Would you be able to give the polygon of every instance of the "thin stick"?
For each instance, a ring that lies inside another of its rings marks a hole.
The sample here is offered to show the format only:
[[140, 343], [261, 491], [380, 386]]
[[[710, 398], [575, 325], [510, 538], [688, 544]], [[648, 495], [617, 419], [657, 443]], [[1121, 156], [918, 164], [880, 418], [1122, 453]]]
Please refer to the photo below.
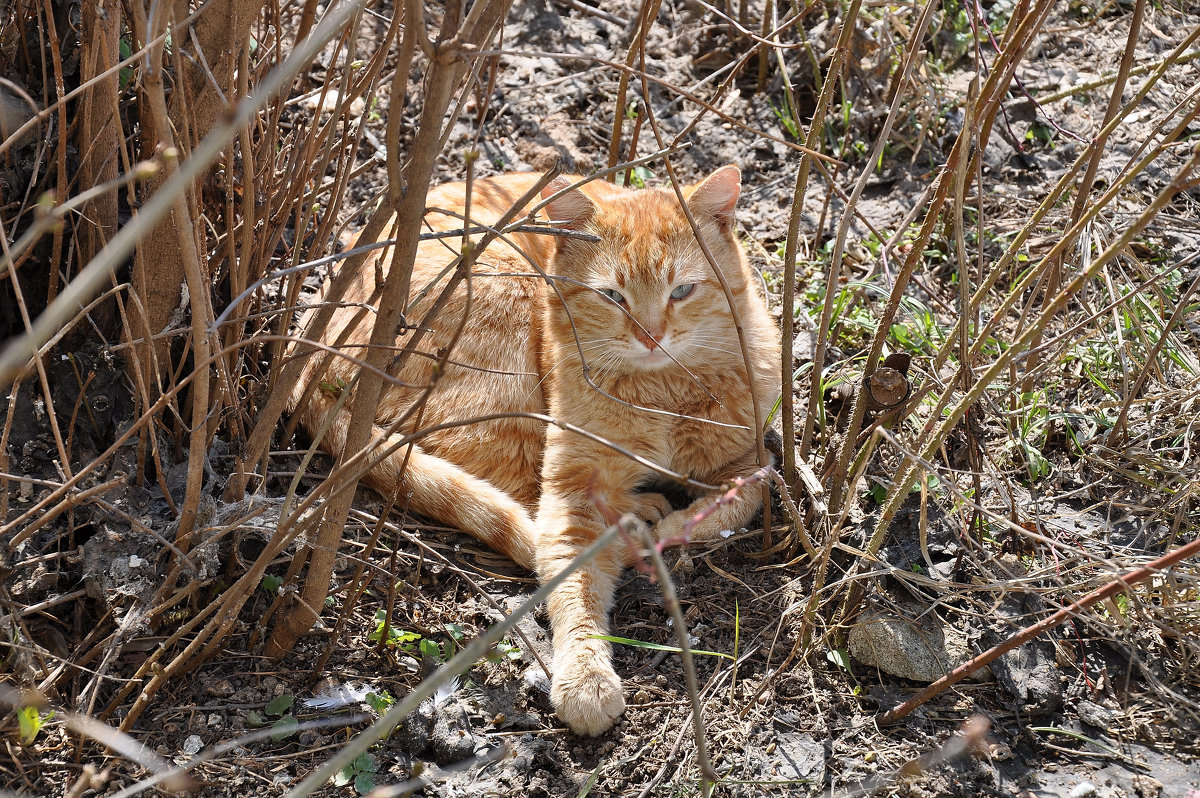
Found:
[[[610, 139], [607, 165], [610, 169], [616, 166], [620, 158], [620, 148], [629, 80], [634, 62], [638, 59], [644, 45], [646, 34], [657, 16], [662, 0], [643, 0], [639, 12], [638, 25], [626, 56], [625, 67], [620, 76], [614, 110], [614, 119]], [[648, 103], [648, 96], [643, 99]]]
[[290, 81], [299, 70], [311, 63], [316, 54], [366, 0], [351, 0], [333, 9], [311, 37], [298, 45], [261, 85], [257, 92], [237, 105], [192, 152], [172, 179], [165, 182], [141, 208], [133, 220], [121, 228], [113, 238], [37, 318], [32, 329], [10, 343], [0, 354], [0, 387], [9, 384], [24, 367], [30, 356], [74, 314], [111, 276], [118, 265], [129, 256], [137, 242], [216, 159], [228, 143], [261, 107]]
[[660, 545], [654, 542], [647, 527], [633, 516], [627, 515], [618, 523], [628, 533], [639, 531], [653, 564], [666, 610], [670, 613], [677, 636], [691, 709], [693, 731], [696, 747], [696, 753], [701, 772], [702, 794], [707, 795], [712, 785], [720, 779], [713, 767], [707, 751], [703, 710], [699, 697], [699, 690], [694, 661], [688, 638], [687, 624], [680, 606], [669, 571], [660, 552]]
[[[197, 256], [197, 243], [188, 201], [181, 192], [174, 200], [172, 211], [192, 307], [192, 345], [195, 351], [194, 366], [195, 377], [190, 397], [192, 415], [188, 446], [188, 464], [184, 502], [181, 507], [175, 542], [178, 549], [186, 554], [195, 527], [203, 484], [204, 464], [208, 451], [211, 371], [209, 354], [214, 343], [208, 331], [209, 321], [212, 316], [209, 283]], [[162, 153], [169, 180], [179, 174], [178, 155], [180, 142], [176, 141], [169, 119], [163, 81], [163, 44], [150, 50], [144, 77], [152, 134], [158, 136], [157, 146], [165, 147]], [[164, 15], [152, 14], [149, 25], [156, 21], [165, 29], [170, 22]]]
[[[912, 30], [905, 52], [905, 57], [893, 83], [893, 100], [872, 151], [863, 168], [846, 203], [847, 210], [856, 207], [890, 136], [891, 130], [901, 106], [900, 99], [919, 55], [923, 53], [920, 43], [930, 23], [933, 10], [940, 4], [928, 0]], [[848, 466], [853, 445], [861, 428], [867, 391], [861, 391], [855, 398], [849, 423], [836, 459], [837, 464], [829, 483], [829, 505], [833, 513], [841, 514], [848, 486]], [[878, 326], [862, 374], [864, 385], [878, 366], [884, 341], [887, 337], [898, 301], [917, 260], [909, 257], [899, 274], [885, 313]], [[822, 329], [827, 335], [842, 264], [842, 254], [853, 216], [846, 211], [839, 225], [831, 258], [830, 275], [826, 283], [826, 300], [822, 312]], [[814, 383], [810, 397], [810, 412], [814, 411], [814, 402], [820, 398], [819, 386], [822, 367], [821, 360], [816, 360], [814, 370]], [[971, 135], [964, 129], [963, 136]], [[946, 169], [953, 168], [948, 162]]]
[[[785, 478], [794, 486], [796, 455], [787, 451], [796, 447], [794, 421], [787, 417], [793, 414], [789, 388], [792, 384], [792, 347], [795, 295], [795, 271], [799, 234], [799, 223], [812, 165], [811, 156], [801, 158], [793, 193], [793, 203], [785, 246], [783, 372], [783, 380], [785, 401], [783, 415]], [[810, 450], [821, 394], [821, 385], [827, 348], [834, 289], [840, 264], [831, 258], [826, 277], [826, 299], [819, 324], [808, 403], [800, 440], [799, 460], [806, 460]], [[815, 113], [806, 138], [806, 144], [810, 152], [815, 152], [823, 136], [824, 125], [845, 60], [849, 53], [851, 41], [862, 0], [852, 0], [842, 18], [832, 64], [823, 82]], [[790, 458], [791, 473], [787, 472]]]
[[1117, 418], [1106, 439], [1106, 446], [1115, 449], [1119, 442], [1124, 440], [1128, 433], [1126, 427], [1128, 416], [1134, 397], [1138, 395], [1149, 376], [1161, 350], [1168, 340], [1172, 329], [1179, 324], [1192, 296], [1200, 286], [1200, 274], [1198, 274], [1188, 287], [1181, 292], [1171, 316], [1166, 322], [1158, 339], [1149, 350], [1136, 378], [1126, 395]]
[[[1119, 72], [1114, 72], [1097, 79], [1089, 81], [1055, 92], [1045, 95], [1039, 95], [1035, 98], [1042, 104], [1046, 105], [1071, 96], [1088, 92], [1094, 89], [1099, 88], [1118, 79]], [[1151, 71], [1167, 63], [1178, 64], [1186, 63], [1200, 58], [1200, 49], [1175, 55], [1171, 53], [1159, 59], [1142, 64], [1129, 70], [1128, 77], [1136, 77]]]
[[[1125, 87], [1134, 57], [1145, 9], [1146, 0], [1136, 0], [1127, 36], [1125, 47], [1114, 82], [1101, 126], [1107, 125], [1120, 111]], [[1092, 187], [1108, 142], [1108, 134], [1103, 130], [1090, 144], [1090, 158], [1079, 184], [1067, 228], [1073, 226], [1082, 216], [1091, 198]], [[1057, 295], [1061, 281], [1065, 251], [1049, 265], [1042, 300]], [[1031, 372], [1037, 368], [1040, 336], [1031, 343], [1031, 352], [1026, 371]], [[1025, 378], [1024, 390], [1031, 391], [1034, 386], [1029, 376]], [[1091, 241], [1084, 241], [1081, 246], [1090, 249]]]
[[[722, 287], [737, 335], [746, 373], [746, 381], [751, 400], [753, 415], [757, 465], [761, 468], [767, 467], [771, 462], [765, 447], [764, 429], [765, 415], [760, 398], [748, 340], [739, 311], [726, 277], [706, 241], [682, 191], [679, 180], [669, 157], [664, 157], [663, 162], [670, 179], [670, 183], [697, 243]], [[764, 547], [770, 547], [772, 530], [769, 489], [765, 481], [762, 487], [762, 500]], [[665, 149], [666, 145], [651, 104], [646, 102], [646, 112], [653, 133], [660, 149]], [[649, 96], [648, 84], [643, 76], [643, 93]]]

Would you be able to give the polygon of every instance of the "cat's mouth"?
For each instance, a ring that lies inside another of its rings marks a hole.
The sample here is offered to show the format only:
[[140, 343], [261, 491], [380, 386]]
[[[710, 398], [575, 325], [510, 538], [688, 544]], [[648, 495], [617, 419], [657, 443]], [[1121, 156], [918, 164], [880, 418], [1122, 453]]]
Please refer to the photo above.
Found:
[[660, 347], [656, 347], [654, 350], [644, 351], [631, 359], [633, 365], [644, 370], [659, 370], [675, 363], [677, 359]]

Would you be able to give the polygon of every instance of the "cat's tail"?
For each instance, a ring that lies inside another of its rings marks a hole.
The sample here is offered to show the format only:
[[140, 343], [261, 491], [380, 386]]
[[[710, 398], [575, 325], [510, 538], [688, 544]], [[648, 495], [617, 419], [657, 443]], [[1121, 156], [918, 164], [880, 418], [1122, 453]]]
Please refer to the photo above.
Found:
[[[536, 530], [533, 520], [523, 505], [490, 482], [473, 475], [447, 460], [427, 452], [416, 442], [401, 445], [373, 467], [362, 479], [363, 483], [385, 496], [397, 495], [397, 506], [407, 506], [408, 510], [466, 532], [529, 570], [534, 570]], [[301, 421], [306, 429], [314, 433], [320, 429], [334, 402], [318, 387], [305, 404]], [[350, 420], [350, 413], [340, 408], [319, 446], [326, 451], [337, 452], [344, 448]], [[380, 448], [390, 448], [402, 438], [375, 425], [373, 439], [386, 439]]]

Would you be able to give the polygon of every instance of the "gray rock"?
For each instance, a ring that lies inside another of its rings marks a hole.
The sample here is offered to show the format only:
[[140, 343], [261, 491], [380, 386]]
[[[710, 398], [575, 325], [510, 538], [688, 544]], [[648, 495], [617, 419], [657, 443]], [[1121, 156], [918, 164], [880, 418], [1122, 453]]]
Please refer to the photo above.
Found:
[[[851, 629], [848, 642], [851, 656], [859, 662], [893, 676], [926, 683], [931, 683], [969, 660], [972, 656], [966, 637], [957, 630], [944, 625], [933, 615], [927, 614], [916, 621], [882, 610], [875, 610], [864, 614], [857, 625]], [[986, 681], [993, 677], [986, 667], [967, 678], [976, 681]]]
[[145, 606], [151, 599], [160, 584], [155, 562], [150, 559], [159, 549], [158, 541], [150, 535], [139, 533], [113, 523], [104, 522], [100, 526], [100, 530], [84, 544], [83, 565], [83, 583], [89, 596], [103, 602], [110, 608], [127, 606], [131, 598], [135, 605]]
[[438, 765], [446, 765], [472, 757], [476, 747], [476, 741], [467, 715], [463, 707], [457, 702], [450, 702], [437, 708], [430, 743], [434, 760]]
[[817, 784], [823, 783], [825, 762], [827, 757], [824, 745], [809, 734], [780, 734], [776, 740], [776, 749], [771, 759], [772, 773], [774, 777], [786, 780], [803, 780]]
[[[1064, 681], [1057, 668], [1055, 643], [1045, 638], [1036, 638], [1015, 649], [1005, 653], [991, 663], [992, 670], [1001, 686], [1013, 697], [1006, 704], [1011, 710], [1034, 717], [1056, 713], [1063, 703]], [[997, 623], [983, 636], [982, 645], [990, 647], [1003, 641], [1035, 619], [1050, 611], [1040, 595], [1032, 593], [1010, 592], [995, 609]]]
[[422, 702], [418, 708], [406, 717], [397, 730], [398, 742], [402, 748], [414, 757], [418, 758], [423, 756], [429, 751], [434, 724], [434, 708], [432, 702]]
[[1002, 655], [992, 663], [992, 668], [1000, 684], [1014, 696], [1013, 709], [1037, 717], [1055, 713], [1061, 708], [1063, 701], [1063, 680], [1057, 669], [1053, 642], [1034, 640]]
[[1087, 700], [1079, 700], [1075, 706], [1077, 716], [1081, 722], [1102, 729], [1108, 729], [1116, 722], [1116, 715], [1114, 711]]
[[229, 678], [220, 678], [206, 684], [203, 691], [204, 695], [222, 698], [230, 698], [236, 691], [234, 684]]

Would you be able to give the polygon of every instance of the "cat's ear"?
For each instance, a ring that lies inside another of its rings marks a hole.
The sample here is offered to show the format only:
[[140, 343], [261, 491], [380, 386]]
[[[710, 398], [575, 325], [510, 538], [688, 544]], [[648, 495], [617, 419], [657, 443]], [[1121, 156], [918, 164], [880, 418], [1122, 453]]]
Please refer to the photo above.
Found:
[[[594, 214], [596, 209], [594, 203], [581, 191], [576, 189], [568, 191], [550, 202], [543, 212], [554, 223], [565, 228], [576, 229], [582, 227]], [[572, 186], [572, 181], [564, 176], [559, 176], [541, 190], [541, 197], [545, 199]]]
[[694, 215], [716, 221], [720, 228], [727, 231], [732, 228], [735, 216], [734, 211], [741, 190], [741, 177], [739, 168], [731, 164], [718, 169], [693, 188], [688, 197], [688, 205]]

